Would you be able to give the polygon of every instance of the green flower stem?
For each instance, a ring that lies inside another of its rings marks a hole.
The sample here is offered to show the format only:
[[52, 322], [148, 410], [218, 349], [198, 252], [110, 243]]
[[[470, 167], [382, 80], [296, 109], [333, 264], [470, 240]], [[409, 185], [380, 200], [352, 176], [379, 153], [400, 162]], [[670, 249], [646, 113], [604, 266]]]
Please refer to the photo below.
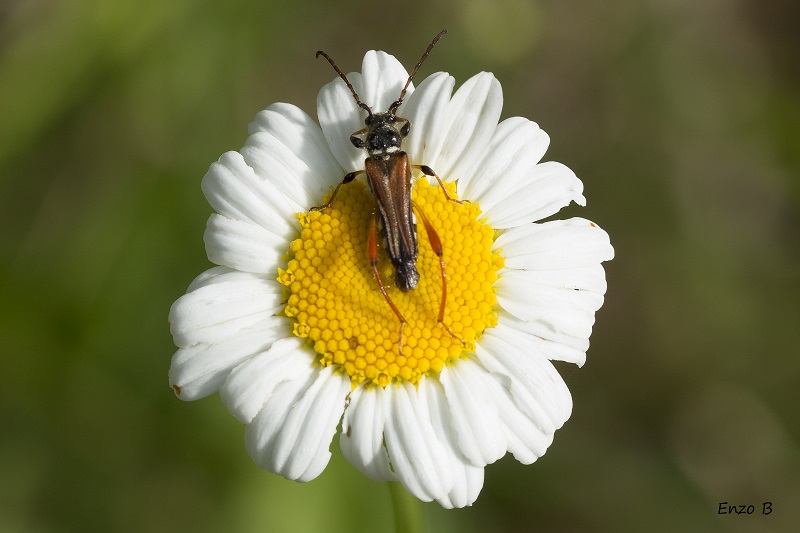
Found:
[[395, 521], [395, 529], [396, 533], [422, 533], [422, 509], [421, 502], [408, 492], [400, 483], [394, 482], [388, 483], [392, 499]]

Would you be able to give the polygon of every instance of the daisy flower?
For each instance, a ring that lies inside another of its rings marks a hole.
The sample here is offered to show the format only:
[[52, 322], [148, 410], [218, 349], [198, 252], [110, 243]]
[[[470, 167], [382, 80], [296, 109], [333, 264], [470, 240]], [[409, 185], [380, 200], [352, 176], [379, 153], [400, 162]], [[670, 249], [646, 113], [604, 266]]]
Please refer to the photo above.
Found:
[[[584, 364], [595, 313], [602, 305], [607, 283], [601, 263], [614, 257], [607, 233], [590, 221], [579, 218], [541, 222], [572, 201], [584, 206], [583, 184], [564, 164], [541, 161], [550, 137], [531, 121], [517, 116], [501, 121], [502, 86], [491, 73], [478, 73], [454, 91], [455, 79], [441, 71], [410, 87], [396, 115], [410, 121], [411, 129], [403, 144], [411, 164], [432, 167], [444, 185], [414, 169], [412, 194], [418, 217], [429, 221], [441, 241], [447, 281], [444, 321], [438, 322], [443, 287], [440, 261], [426, 232], [419, 231], [418, 287], [403, 293], [393, 285], [394, 268], [382, 248], [377, 268], [388, 295], [406, 320], [400, 344], [400, 323], [378, 287], [367, 252], [368, 229], [377, 203], [361, 179], [342, 186], [329, 208], [315, 212], [346, 174], [364, 169], [366, 152], [351, 145], [350, 135], [364, 128], [364, 113], [340, 77], [322, 88], [317, 99], [318, 124], [300, 108], [280, 102], [257, 114], [242, 149], [223, 154], [203, 178], [202, 188], [213, 210], [204, 238], [209, 259], [218, 266], [199, 275], [170, 309], [171, 331], [177, 346], [168, 377], [177, 397], [191, 401], [218, 392], [231, 413], [245, 425], [246, 448], [258, 466], [294, 481], [310, 481], [322, 473], [331, 457], [331, 444], [337, 433], [342, 456], [373, 481], [399, 481], [414, 497], [450, 508], [472, 505], [483, 486], [484, 467], [509, 453], [526, 465], [543, 455], [573, 408], [570, 393], [551, 360]], [[409, 74], [396, 58], [383, 52], [370, 50], [364, 58], [361, 72], [346, 75], [363, 101], [374, 110], [387, 110], [400, 94]]]

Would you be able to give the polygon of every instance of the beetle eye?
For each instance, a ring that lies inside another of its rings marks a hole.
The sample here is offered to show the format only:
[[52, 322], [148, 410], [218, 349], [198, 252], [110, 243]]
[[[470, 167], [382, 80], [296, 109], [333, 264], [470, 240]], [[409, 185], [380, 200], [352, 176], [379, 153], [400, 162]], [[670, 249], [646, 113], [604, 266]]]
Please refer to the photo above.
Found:
[[351, 136], [350, 139], [351, 143], [357, 148], [362, 148], [364, 147], [364, 143], [363, 139], [360, 138], [355, 136]]
[[410, 131], [410, 122], [406, 121], [406, 122], [402, 127], [400, 131], [401, 135], [404, 137], [408, 135]]

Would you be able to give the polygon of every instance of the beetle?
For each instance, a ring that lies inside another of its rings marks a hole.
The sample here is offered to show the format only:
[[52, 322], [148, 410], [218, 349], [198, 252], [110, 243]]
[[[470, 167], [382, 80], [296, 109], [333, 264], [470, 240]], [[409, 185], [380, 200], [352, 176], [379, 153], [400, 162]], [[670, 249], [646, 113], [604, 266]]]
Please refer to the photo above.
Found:
[[364, 128], [351, 134], [349, 140], [357, 148], [367, 150], [363, 169], [348, 173], [335, 188], [327, 203], [310, 209], [319, 212], [330, 207], [340, 187], [354, 180], [358, 175], [366, 174], [368, 184], [376, 203], [368, 230], [367, 252], [373, 274], [383, 297], [400, 322], [398, 341], [399, 352], [402, 353], [403, 331], [407, 322], [387, 292], [377, 267], [379, 251], [377, 225], [379, 220], [386, 247], [386, 252], [395, 270], [395, 286], [404, 292], [416, 289], [419, 279], [416, 264], [418, 249], [414, 211], [418, 214], [425, 228], [432, 248], [439, 259], [442, 283], [442, 296], [437, 320], [451, 337], [465, 344], [444, 322], [447, 287], [447, 280], [441, 240], [423, 212], [414, 205], [411, 198], [412, 180], [411, 169], [416, 169], [428, 176], [435, 177], [447, 199], [459, 203], [464, 202], [451, 197], [439, 176], [427, 165], [411, 165], [408, 155], [403, 149], [403, 141], [411, 131], [410, 121], [396, 114], [416, 73], [433, 48], [447, 30], [442, 30], [430, 43], [411, 73], [397, 100], [392, 103], [386, 112], [374, 112], [370, 106], [361, 101], [353, 86], [331, 57], [323, 51], [317, 51], [316, 57], [324, 57], [344, 82], [352, 94], [359, 108], [367, 112]]

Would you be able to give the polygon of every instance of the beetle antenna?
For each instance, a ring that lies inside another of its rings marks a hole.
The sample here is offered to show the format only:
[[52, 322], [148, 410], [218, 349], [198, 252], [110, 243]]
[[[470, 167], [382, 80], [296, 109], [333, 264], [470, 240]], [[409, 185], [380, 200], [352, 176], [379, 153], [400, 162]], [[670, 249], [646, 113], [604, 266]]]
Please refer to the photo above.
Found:
[[441, 37], [448, 32], [444, 28], [440, 33], [436, 35], [423, 54], [421, 58], [412, 71], [404, 87], [400, 94], [399, 99], [392, 104], [389, 109], [389, 113], [393, 115], [399, 106], [401, 105], [410, 83], [420, 67]]
[[344, 82], [351, 92], [359, 107], [367, 111], [370, 117], [373, 115], [370, 107], [362, 102], [359, 97], [354, 88], [345, 75], [340, 69], [332, 58], [325, 52], [320, 50], [316, 52], [316, 58], [323, 56], [331, 65]]

